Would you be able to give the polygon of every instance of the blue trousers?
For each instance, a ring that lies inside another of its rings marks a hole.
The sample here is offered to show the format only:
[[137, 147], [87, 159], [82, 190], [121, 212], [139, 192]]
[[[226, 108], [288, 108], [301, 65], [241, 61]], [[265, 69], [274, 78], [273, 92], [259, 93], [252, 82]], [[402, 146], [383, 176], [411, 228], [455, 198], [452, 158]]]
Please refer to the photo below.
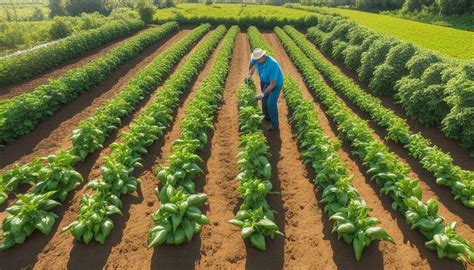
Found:
[[[279, 127], [279, 121], [278, 112], [277, 101], [279, 97], [282, 88], [282, 84], [281, 86], [275, 86], [271, 92], [267, 95], [262, 98], [262, 108], [265, 118], [270, 119], [271, 119], [272, 125], [277, 128]], [[261, 91], [264, 92], [267, 87], [268, 87], [269, 83], [265, 83], [261, 82], [260, 84], [261, 88]]]

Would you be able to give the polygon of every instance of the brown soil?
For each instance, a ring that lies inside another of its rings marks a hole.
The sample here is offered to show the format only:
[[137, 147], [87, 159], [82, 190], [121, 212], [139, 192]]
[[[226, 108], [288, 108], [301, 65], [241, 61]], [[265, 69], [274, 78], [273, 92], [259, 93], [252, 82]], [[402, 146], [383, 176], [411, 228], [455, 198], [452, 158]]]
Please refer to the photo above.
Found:
[[42, 85], [48, 82], [48, 80], [58, 78], [64, 75], [67, 71], [78, 68], [102, 56], [110, 51], [115, 48], [125, 43], [130, 39], [142, 32], [147, 30], [142, 30], [128, 37], [123, 37], [105, 45], [99, 48], [93, 50], [84, 55], [77, 58], [73, 59], [62, 65], [48, 72], [34, 76], [35, 77], [7, 86], [2, 86], [0, 89], [0, 100], [8, 99], [21, 94], [32, 91], [37, 87]]
[[[160, 206], [153, 189], [158, 185], [155, 175], [157, 164], [165, 164], [173, 142], [180, 134], [180, 126], [187, 106], [215, 61], [216, 52], [211, 56], [190, 90], [183, 94], [180, 105], [170, 127], [166, 129], [164, 135], [151, 146], [143, 162], [144, 167], [133, 173], [143, 181], [139, 189], [133, 196], [123, 196], [123, 217], [114, 216], [115, 227], [104, 246], [94, 243], [87, 246], [74, 240], [69, 233], [60, 234], [59, 230], [77, 218], [80, 199], [86, 192], [84, 185], [76, 192], [58, 210], [59, 219], [52, 235], [46, 236], [36, 232], [22, 245], [17, 246], [6, 252], [0, 252], [0, 269], [34, 268], [39, 269], [147, 269], [151, 268], [178, 269], [336, 269], [461, 269], [468, 266], [452, 261], [437, 259], [437, 254], [424, 248], [424, 238], [417, 232], [411, 230], [400, 214], [391, 209], [391, 200], [378, 192], [378, 188], [370, 182], [359, 159], [351, 154], [351, 146], [343, 142], [339, 155], [347, 164], [349, 172], [355, 175], [353, 183], [369, 206], [373, 208], [371, 215], [379, 219], [382, 225], [395, 239], [396, 245], [384, 242], [376, 242], [366, 249], [360, 262], [356, 262], [352, 248], [331, 232], [332, 223], [323, 211], [324, 204], [320, 203], [321, 193], [316, 191], [312, 180], [315, 175], [313, 169], [304, 165], [295, 137], [295, 132], [288, 120], [290, 113], [283, 94], [279, 100], [280, 130], [274, 133], [265, 132], [271, 149], [271, 156], [273, 190], [279, 193], [267, 196], [271, 206], [276, 212], [276, 222], [285, 236], [267, 242], [267, 251], [263, 252], [257, 250], [241, 239], [237, 228], [227, 223], [235, 214], [241, 202], [235, 177], [239, 173], [236, 166], [239, 149], [239, 120], [236, 93], [246, 73], [250, 51], [247, 35], [242, 33], [238, 37], [225, 88], [223, 102], [214, 120], [215, 130], [209, 134], [210, 145], [199, 154], [204, 160], [204, 176], [196, 179], [197, 191], [206, 193], [209, 198], [204, 210], [211, 221], [192, 242], [178, 246], [161, 246], [155, 249], [148, 249], [146, 245], [147, 232], [153, 225], [150, 215]], [[297, 81], [305, 97], [313, 101], [318, 114], [318, 118], [327, 136], [336, 139], [339, 132], [325, 113], [325, 109], [307, 88], [302, 78], [273, 33], [264, 33], [265, 38], [273, 48], [285, 74]], [[36, 156], [48, 154], [68, 145], [68, 136], [74, 126], [92, 112], [92, 108], [85, 106], [89, 112], [81, 116], [74, 114], [65, 117], [52, 132], [56, 137], [44, 136], [38, 145], [18, 161], [24, 163]], [[473, 243], [474, 239], [472, 215], [443, 193], [420, 181], [425, 198], [440, 196], [440, 214], [450, 220], [456, 220], [459, 225], [458, 231]], [[99, 176], [104, 157], [110, 153], [109, 143], [120, 140], [115, 132], [106, 143], [105, 148], [79, 164], [77, 168], [89, 182]], [[117, 91], [132, 76], [128, 70], [126, 80], [117, 81], [109, 87], [116, 90], [104, 90], [98, 96], [102, 105], [106, 93]], [[152, 99], [145, 99], [135, 113], [123, 122], [120, 131], [126, 131], [128, 125]], [[418, 163], [401, 154], [404, 150], [400, 145], [385, 143], [411, 166]], [[181, 32], [162, 46], [169, 46], [185, 34]], [[150, 52], [135, 65], [145, 66], [140, 61], [147, 62], [154, 52]], [[412, 175], [427, 179], [414, 165]], [[11, 152], [18, 157], [8, 162], [0, 160], [5, 167], [22, 156]], [[375, 138], [379, 140], [383, 134], [376, 130]], [[8, 214], [4, 211], [0, 213], [0, 221]], [[90, 106], [99, 107], [99, 101], [94, 101]], [[357, 115], [365, 116], [354, 108], [350, 107]], [[73, 124], [61, 125], [75, 119]], [[61, 133], [60, 128], [69, 130]], [[179, 65], [186, 62], [186, 56]], [[261, 128], [267, 128], [266, 122]]]
[[143, 52], [136, 58], [124, 64], [97, 87], [83, 94], [76, 100], [71, 103], [64, 106], [59, 111], [49, 118], [43, 121], [30, 133], [22, 137], [0, 149], [0, 168], [8, 169], [13, 162], [17, 162], [21, 164], [27, 163], [37, 156], [45, 156], [55, 152], [59, 149], [71, 147], [71, 143], [69, 137], [80, 121], [91, 116], [95, 110], [103, 106], [104, 102], [110, 99], [120, 92], [129, 80], [148, 64], [159, 54], [171, 46], [187, 34], [191, 30], [182, 30], [169, 38], [163, 43], [159, 43], [150, 47]]
[[210, 157], [207, 163], [207, 173], [203, 192], [209, 196], [208, 203], [209, 208], [206, 214], [211, 221], [210, 225], [204, 226], [201, 235], [200, 258], [198, 268], [206, 269], [213, 268], [227, 269], [232, 268], [243, 268], [246, 256], [245, 246], [240, 236], [240, 230], [227, 222], [234, 217], [234, 210], [239, 206], [239, 194], [237, 190], [238, 184], [234, 177], [238, 174], [237, 163], [237, 155], [239, 151], [239, 122], [237, 100], [237, 91], [245, 76], [248, 65], [247, 59], [250, 51], [245, 33], [240, 33], [237, 39], [223, 97], [223, 101], [216, 118], [214, 135], [210, 145]]

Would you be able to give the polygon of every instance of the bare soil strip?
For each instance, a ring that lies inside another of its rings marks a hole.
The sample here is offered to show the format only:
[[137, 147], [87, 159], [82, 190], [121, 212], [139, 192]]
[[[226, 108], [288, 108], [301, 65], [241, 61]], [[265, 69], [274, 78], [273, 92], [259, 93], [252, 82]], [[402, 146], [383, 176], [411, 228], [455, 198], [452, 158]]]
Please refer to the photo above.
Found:
[[[332, 258], [338, 267], [345, 269], [351, 269], [356, 265], [361, 268], [409, 269], [413, 268], [426, 269], [445, 269], [449, 268], [456, 269], [463, 268], [462, 264], [451, 261], [438, 259], [436, 253], [427, 250], [424, 246], [424, 238], [417, 232], [411, 230], [400, 214], [391, 209], [391, 200], [385, 196], [379, 195], [377, 186], [370, 183], [369, 178], [365, 175], [365, 171], [359, 159], [351, 154], [351, 148], [349, 144], [343, 142], [342, 149], [338, 152], [342, 159], [347, 163], [349, 172], [354, 174], [353, 184], [358, 190], [362, 197], [373, 210], [371, 215], [378, 218], [383, 226], [396, 241], [396, 246], [389, 243], [374, 243], [365, 251], [360, 262], [356, 262], [351, 246], [347, 245], [331, 233], [332, 225], [326, 214], [320, 213], [320, 223], [324, 223], [323, 230], [326, 241], [331, 238], [331, 246], [333, 254]], [[327, 136], [336, 139], [339, 133], [334, 125], [328, 118], [318, 101], [306, 87], [301, 76], [281, 45], [274, 33], [264, 35], [268, 42], [277, 54], [278, 59], [286, 75], [290, 74], [298, 83], [306, 98], [314, 101], [319, 120], [324, 129]], [[423, 186], [423, 193], [426, 198], [432, 195], [425, 190]], [[318, 256], [318, 260], [327, 261], [324, 256]], [[449, 219], [445, 210], [440, 213]], [[472, 238], [473, 234], [468, 232], [465, 236]], [[319, 201], [321, 198], [320, 193], [315, 193]], [[313, 170], [308, 168], [310, 174], [314, 174]], [[302, 216], [298, 221], [305, 220]], [[321, 208], [317, 210], [322, 213]], [[321, 268], [324, 264], [317, 267]]]
[[237, 165], [237, 155], [239, 151], [239, 120], [237, 100], [237, 91], [245, 77], [248, 66], [248, 58], [250, 54], [247, 37], [244, 33], [240, 33], [237, 38], [229, 73], [224, 91], [223, 102], [216, 118], [214, 135], [210, 145], [210, 157], [207, 163], [207, 173], [203, 192], [209, 196], [208, 203], [209, 208], [206, 214], [211, 221], [210, 225], [204, 226], [201, 233], [201, 247], [200, 251], [201, 257], [198, 265], [199, 269], [208, 269], [212, 268], [227, 269], [243, 268], [247, 257], [245, 245], [240, 236], [240, 230], [227, 222], [235, 216], [234, 210], [238, 208], [240, 195], [237, 191], [238, 183], [235, 178], [238, 173]]
[[80, 121], [91, 116], [95, 110], [103, 106], [104, 102], [111, 98], [121, 91], [128, 81], [155, 58], [159, 54], [174, 44], [187, 34], [191, 30], [183, 30], [168, 39], [162, 44], [158, 44], [150, 47], [143, 52], [136, 58], [123, 65], [96, 88], [85, 93], [72, 103], [66, 105], [51, 117], [40, 123], [37, 128], [30, 133], [18, 139], [0, 150], [0, 168], [7, 169], [15, 162], [22, 164], [29, 162], [35, 157], [40, 156], [44, 156], [53, 153], [59, 149], [70, 147], [70, 142], [69, 137]]
[[71, 60], [61, 66], [57, 67], [52, 70], [42, 74], [37, 75], [29, 79], [10, 85], [0, 87], [0, 100], [8, 99], [21, 94], [33, 91], [37, 87], [42, 85], [48, 82], [48, 80], [58, 78], [64, 75], [68, 71], [82, 66], [104, 55], [113, 49], [121, 45], [138, 34], [147, 30], [145, 29], [129, 36], [121, 38], [111, 42], [99, 48], [92, 50], [86, 54], [77, 58]]

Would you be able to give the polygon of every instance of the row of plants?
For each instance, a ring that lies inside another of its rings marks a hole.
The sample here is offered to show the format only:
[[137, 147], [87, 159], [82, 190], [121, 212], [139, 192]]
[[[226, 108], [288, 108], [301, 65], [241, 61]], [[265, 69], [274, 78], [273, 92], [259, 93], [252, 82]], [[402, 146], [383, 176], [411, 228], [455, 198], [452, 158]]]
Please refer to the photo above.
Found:
[[141, 20], [135, 19], [126, 19], [128, 20], [116, 21], [108, 23], [98, 28], [83, 32], [50, 45], [39, 49], [28, 51], [24, 53], [8, 57], [0, 61], [0, 85], [8, 85], [31, 77], [35, 75], [40, 74], [64, 63], [71, 59], [81, 56], [93, 49], [101, 46], [119, 38], [127, 36], [143, 28], [144, 24]]
[[267, 28], [271, 28], [277, 25], [281, 25], [290, 24], [302, 27], [312, 26], [317, 24], [317, 16], [309, 12], [273, 6], [232, 4], [222, 4], [205, 5], [193, 3], [191, 4], [180, 4], [175, 7], [158, 10], [154, 16], [154, 23], [163, 23], [171, 20], [177, 21], [181, 24], [193, 24], [205, 22], [213, 24], [238, 25], [244, 27], [255, 26]]
[[307, 32], [309, 39], [317, 45], [322, 51], [331, 54], [333, 58], [343, 61], [347, 68], [357, 71], [359, 78], [369, 85], [369, 90], [375, 94], [394, 96], [396, 102], [400, 104], [405, 111], [407, 115], [426, 126], [440, 126], [445, 135], [450, 138], [462, 141], [463, 146], [470, 148], [474, 146], [474, 122], [470, 121], [474, 116], [472, 99], [474, 94], [474, 61], [462, 61], [448, 58], [436, 53], [362, 27], [351, 20], [329, 15], [321, 15], [317, 27], [311, 27]]
[[[332, 141], [323, 134], [323, 129], [319, 124], [316, 112], [311, 102], [305, 101], [297, 83], [290, 77], [285, 79], [283, 90], [289, 106], [293, 113], [289, 120], [296, 126], [298, 142], [303, 150], [303, 157], [306, 164], [311, 164], [317, 173], [317, 177], [313, 180], [322, 193], [322, 202], [326, 204], [323, 211], [330, 215], [330, 220], [334, 221], [333, 232], [337, 232], [338, 238], [342, 237], [347, 244], [352, 245], [357, 260], [360, 260], [364, 248], [369, 246], [372, 241], [377, 239], [395, 242], [383, 228], [375, 226], [380, 223], [375, 217], [369, 217], [370, 209], [357, 191], [351, 184], [353, 175], [348, 175], [346, 166], [341, 160], [337, 152], [340, 146], [338, 142]], [[258, 29], [251, 27], [248, 31], [249, 39], [252, 48], [260, 47], [272, 53], [272, 49], [264, 39]]]
[[[114, 129], [118, 128], [123, 117], [132, 113], [138, 103], [159, 84], [179, 61], [210, 28], [209, 23], [196, 28], [174, 46], [158, 56], [129, 82], [119, 94], [94, 113], [92, 117], [83, 121], [73, 133], [71, 139], [73, 143], [72, 149], [65, 151], [60, 151], [57, 155], [53, 155], [43, 158], [37, 158], [30, 163], [22, 166], [16, 166], [0, 176], [0, 186], [2, 203], [7, 196], [6, 191], [10, 191], [20, 183], [26, 183], [37, 184], [25, 195], [18, 195], [18, 200], [14, 206], [6, 209], [11, 215], [5, 219], [2, 226], [4, 231], [1, 249], [7, 249], [16, 244], [21, 244], [36, 228], [47, 234], [51, 232], [56, 216], [51, 210], [65, 200], [68, 193], [81, 184], [82, 177], [73, 167], [79, 160], [83, 160], [91, 153], [104, 147], [101, 145]], [[45, 216], [49, 216], [47, 227], [41, 223]]]
[[350, 111], [325, 82], [323, 78], [304, 53], [281, 28], [276, 27], [275, 32], [294, 63], [302, 74], [307, 85], [311, 89], [326, 108], [329, 116], [336, 124], [343, 140], [348, 141], [356, 154], [362, 161], [373, 181], [380, 187], [380, 193], [388, 196], [393, 200], [392, 205], [393, 209], [400, 212], [412, 229], [418, 230], [426, 239], [425, 246], [429, 249], [436, 250], [438, 257], [465, 261], [474, 262], [474, 251], [469, 241], [455, 231], [456, 222], [447, 224], [442, 216], [438, 214], [438, 202], [434, 199], [430, 199], [424, 204], [418, 179], [414, 179], [409, 176], [410, 168], [407, 164], [399, 160], [395, 154], [389, 151], [383, 143], [374, 138], [374, 132], [366, 122]]
[[52, 115], [63, 106], [73, 101], [82, 93], [91, 89], [104, 80], [123, 63], [134, 58], [147, 47], [157, 43], [178, 30], [178, 24], [175, 22], [170, 22], [159, 27], [146, 30], [113, 49], [103, 56], [79, 68], [70, 71], [60, 78], [52, 80], [30, 92], [0, 102], [0, 144], [9, 142], [20, 136], [28, 133], [36, 127], [40, 121]]
[[333, 83], [334, 88], [363, 111], [368, 113], [374, 122], [381, 127], [386, 129], [388, 133], [388, 138], [396, 142], [402, 143], [412, 156], [419, 160], [425, 169], [433, 173], [436, 179], [436, 183], [450, 188], [455, 198], [460, 200], [467, 207], [474, 208], [474, 172], [465, 170], [453, 164], [453, 159], [449, 154], [442, 151], [429, 140], [419, 133], [413, 134], [405, 120], [399, 117], [391, 110], [383, 106], [382, 102], [377, 98], [367, 93], [349, 78], [341, 71], [327, 60], [309, 43], [304, 36], [291, 26], [285, 26], [284, 30], [303, 51], [322, 75]]
[[317, 113], [312, 102], [305, 100], [296, 82], [291, 78], [286, 78], [283, 90], [289, 107], [292, 112], [290, 122], [295, 126], [297, 133], [297, 139], [303, 152], [302, 156], [306, 164], [311, 164], [316, 173], [315, 184], [322, 193], [322, 202], [325, 203], [324, 212], [330, 215], [329, 220], [334, 221], [333, 232], [337, 232], [338, 238], [342, 238], [347, 244], [352, 245], [357, 260], [360, 260], [364, 248], [369, 246], [373, 240], [385, 240], [395, 243], [391, 236], [382, 228], [376, 225], [381, 224], [377, 218], [368, 216], [371, 210], [366, 204], [355, 187], [351, 184], [353, 176], [348, 174], [346, 164], [342, 161], [337, 152], [340, 148], [340, 143], [325, 136], [324, 131], [318, 121]]
[[269, 147], [265, 136], [259, 127], [263, 119], [262, 113], [255, 98], [256, 89], [254, 83], [242, 83], [238, 92], [238, 99], [240, 131], [240, 144], [241, 152], [238, 154], [239, 160], [237, 164], [240, 172], [236, 178], [239, 183], [238, 191], [243, 199], [240, 209], [236, 214], [235, 219], [230, 220], [229, 223], [241, 228], [241, 238], [250, 240], [251, 245], [261, 250], [266, 250], [266, 238], [274, 239], [277, 234], [283, 236], [274, 220], [274, 212], [270, 207], [266, 199], [267, 195], [271, 193], [272, 187], [271, 178], [272, 170], [268, 159], [270, 156]]
[[[106, 102], [103, 107], [96, 110], [91, 117], [80, 122], [78, 126], [72, 133], [71, 137], [72, 149], [66, 151], [78, 158], [70, 159], [70, 166], [74, 166], [78, 160], [83, 160], [90, 154], [98, 150], [103, 148], [103, 144], [112, 131], [118, 128], [121, 123], [121, 119], [130, 114], [134, 111], [136, 105], [158, 85], [169, 73], [172, 69], [180, 60], [199, 40], [209, 29], [211, 25], [207, 24], [199, 27], [192, 31], [174, 46], [159, 55], [148, 65], [141, 71], [134, 76], [116, 96]], [[8, 170], [0, 175], [0, 205], [9, 197], [7, 193], [16, 189], [19, 184], [35, 183], [44, 178], [38, 173], [42, 167], [49, 166], [42, 164], [42, 160], [47, 162], [47, 158], [37, 158], [31, 162], [21, 166], [16, 164], [12, 169]]]
[[185, 63], [168, 79], [158, 91], [154, 99], [133, 121], [127, 130], [122, 131], [119, 135], [119, 141], [111, 145], [111, 153], [104, 159], [104, 163], [101, 168], [101, 177], [88, 183], [87, 188], [94, 191], [90, 194], [82, 195], [78, 217], [70, 224], [62, 229], [62, 232], [69, 231], [76, 240], [89, 244], [93, 239], [103, 245], [113, 226], [111, 216], [117, 214], [121, 215], [122, 202], [119, 197], [135, 192], [141, 181], [133, 176], [135, 169], [142, 166], [141, 161], [143, 156], [147, 154], [150, 146], [163, 135], [163, 131], [172, 121], [174, 112], [180, 102], [180, 96], [190, 87], [204, 65], [224, 35], [227, 29], [221, 25], [187, 58]]
[[158, 165], [157, 178], [160, 184], [160, 188], [156, 188], [156, 194], [160, 202], [160, 207], [152, 216], [154, 227], [149, 230], [148, 237], [148, 247], [155, 247], [165, 243], [175, 245], [191, 241], [194, 235], [199, 233], [202, 225], [209, 224], [209, 220], [200, 209], [207, 200], [207, 194], [197, 193], [194, 180], [199, 176], [203, 176], [203, 172], [199, 165], [203, 161], [198, 152], [204, 148], [208, 142], [207, 132], [214, 128], [213, 119], [223, 98], [223, 94], [236, 39], [240, 29], [236, 26], [232, 26], [229, 30], [221, 45], [214, 64], [209, 73], [203, 81], [185, 111], [185, 116], [182, 121], [180, 138], [174, 141], [171, 150], [171, 154], [167, 159], [168, 166]]

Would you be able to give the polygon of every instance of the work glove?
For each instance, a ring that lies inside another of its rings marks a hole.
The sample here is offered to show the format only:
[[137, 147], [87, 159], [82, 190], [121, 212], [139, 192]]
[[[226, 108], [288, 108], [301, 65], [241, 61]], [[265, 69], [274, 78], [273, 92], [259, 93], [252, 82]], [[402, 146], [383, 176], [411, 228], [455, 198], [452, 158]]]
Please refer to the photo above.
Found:
[[245, 83], [249, 84], [250, 83], [252, 82], [252, 77], [249, 73], [245, 79]]
[[261, 93], [255, 96], [256, 101], [257, 100], [259, 100], [263, 98], [265, 96], [263, 95], [265, 94]]

